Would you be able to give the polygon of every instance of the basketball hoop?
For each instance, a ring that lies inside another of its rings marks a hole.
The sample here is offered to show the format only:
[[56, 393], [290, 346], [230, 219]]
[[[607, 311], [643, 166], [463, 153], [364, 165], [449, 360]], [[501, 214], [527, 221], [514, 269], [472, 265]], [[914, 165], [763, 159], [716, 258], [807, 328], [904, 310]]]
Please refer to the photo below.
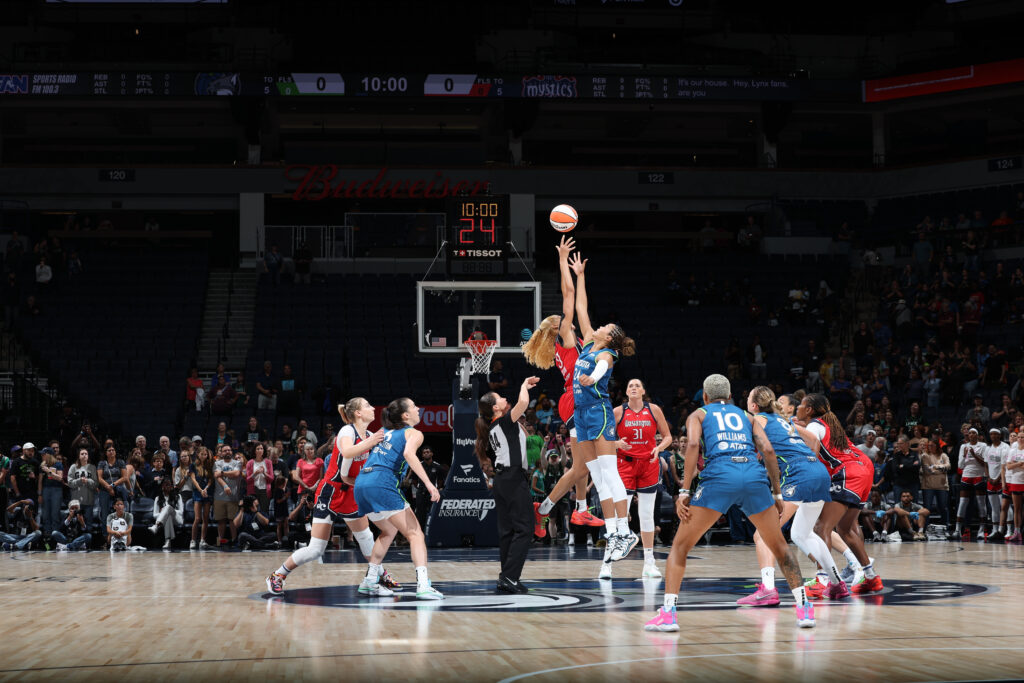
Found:
[[486, 374], [489, 372], [490, 362], [494, 351], [497, 346], [497, 340], [483, 339], [466, 339], [465, 344], [469, 351], [472, 364], [472, 374]]

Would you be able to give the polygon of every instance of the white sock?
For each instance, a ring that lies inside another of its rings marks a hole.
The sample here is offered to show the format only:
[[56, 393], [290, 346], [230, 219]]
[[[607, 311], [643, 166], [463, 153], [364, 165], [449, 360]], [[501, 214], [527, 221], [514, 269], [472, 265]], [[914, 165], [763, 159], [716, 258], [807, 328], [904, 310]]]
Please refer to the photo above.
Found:
[[630, 531], [627, 518], [617, 518], [617, 532], [621, 535], [629, 535]]
[[819, 584], [823, 586], [828, 586], [830, 582], [829, 576], [827, 572], [820, 569], [816, 572], [816, 578]]
[[802, 586], [792, 589], [792, 592], [797, 606], [803, 606], [807, 605], [808, 601], [806, 593], [806, 589]]
[[283, 563], [279, 569], [276, 573], [283, 576], [287, 577], [291, 572]]
[[617, 520], [615, 517], [605, 518], [606, 536], [609, 537], [616, 535], [617, 531]]
[[998, 527], [998, 532], [1005, 535], [1005, 533], [1006, 527], [1001, 525], [1001, 526]]
[[588, 508], [586, 500], [576, 500], [576, 508], [578, 512], [586, 512]]
[[540, 505], [538, 510], [541, 515], [547, 515], [551, 510], [554, 506], [554, 504], [551, 500], [550, 497], [546, 497]]
[[957, 521], [955, 527], [955, 533], [958, 535], [962, 533], [962, 525], [960, 521]]
[[770, 566], [768, 567], [762, 567], [760, 571], [761, 575], [761, 583], [766, 591], [774, 590], [775, 586], [775, 566]]
[[365, 579], [370, 583], [376, 582], [382, 572], [382, 566], [378, 564], [369, 563], [368, 568]]
[[666, 593], [664, 596], [663, 606], [665, 610], [675, 608], [677, 603], [678, 594], [674, 594]]
[[863, 569], [865, 577], [869, 579], [873, 578], [877, 575], [873, 568], [873, 563], [868, 563], [870, 564], [864, 566]]
[[655, 561], [653, 553], [653, 548], [643, 548], [644, 563], [647, 565], [654, 565]]
[[847, 560], [849, 564], [853, 567], [855, 571], [862, 568], [856, 556], [851, 549], [847, 548], [847, 549], [843, 554]]
[[415, 572], [418, 586], [424, 586], [429, 585], [429, 581], [428, 577], [427, 568], [424, 566], [419, 566], [415, 568]]

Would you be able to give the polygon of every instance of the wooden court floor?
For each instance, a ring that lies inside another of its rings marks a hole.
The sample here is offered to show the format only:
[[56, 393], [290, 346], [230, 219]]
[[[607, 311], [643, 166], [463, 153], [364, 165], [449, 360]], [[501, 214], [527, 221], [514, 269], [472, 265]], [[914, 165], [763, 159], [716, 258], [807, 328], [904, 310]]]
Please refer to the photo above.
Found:
[[[359, 599], [353, 591], [364, 570], [352, 551], [329, 551], [324, 562], [303, 566], [288, 579], [285, 599], [265, 599], [264, 577], [286, 557], [286, 553], [152, 552], [134, 554], [34, 552], [0, 555], [2, 598], [0, 621], [0, 680], [89, 680], [474, 681], [655, 681], [659, 680], [880, 681], [994, 680], [1024, 678], [1024, 546], [934, 542], [868, 546], [887, 588], [881, 595], [818, 605], [816, 630], [797, 630], [792, 608], [735, 609], [730, 604], [753, 585], [757, 567], [752, 547], [698, 547], [691, 553], [678, 634], [646, 633], [641, 627], [661, 601], [661, 582], [639, 580], [640, 554], [616, 564], [613, 582], [597, 582], [598, 551], [536, 548], [523, 576], [537, 591], [521, 600], [493, 595], [495, 551], [488, 549], [432, 551], [431, 578], [448, 597], [443, 603], [417, 603], [413, 594], [393, 599]], [[407, 553], [398, 548], [385, 563], [400, 582], [413, 581]]]

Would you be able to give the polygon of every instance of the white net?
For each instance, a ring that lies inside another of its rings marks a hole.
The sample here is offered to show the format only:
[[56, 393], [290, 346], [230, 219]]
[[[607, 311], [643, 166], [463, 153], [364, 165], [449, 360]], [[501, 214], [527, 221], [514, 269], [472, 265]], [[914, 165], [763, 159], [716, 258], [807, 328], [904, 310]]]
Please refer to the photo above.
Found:
[[489, 371], [490, 363], [494, 350], [497, 345], [497, 340], [468, 339], [465, 343], [469, 351], [472, 362], [472, 370], [473, 374], [487, 374]]

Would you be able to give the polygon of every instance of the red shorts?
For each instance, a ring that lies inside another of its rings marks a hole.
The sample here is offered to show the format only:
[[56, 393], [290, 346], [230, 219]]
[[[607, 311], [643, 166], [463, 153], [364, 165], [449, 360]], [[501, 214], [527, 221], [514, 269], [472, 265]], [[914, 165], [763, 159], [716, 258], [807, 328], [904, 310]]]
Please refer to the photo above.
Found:
[[994, 481], [990, 479], [987, 483], [987, 491], [990, 493], [1000, 493], [1002, 489], [1002, 483], [998, 480]]
[[575, 436], [574, 432], [575, 428], [574, 419], [574, 412], [575, 406], [573, 392], [566, 392], [560, 398], [558, 404], [558, 413], [560, 418], [570, 432], [570, 436]]
[[1024, 494], [1024, 484], [1007, 483], [1004, 488], [1006, 492], [1017, 494]]
[[660, 477], [660, 457], [651, 463], [650, 456], [638, 458], [618, 455], [617, 460], [618, 471], [626, 490], [630, 492], [640, 492], [647, 493], [655, 491]]
[[851, 507], [861, 507], [867, 502], [874, 479], [874, 464], [865, 456], [861, 456], [845, 461], [833, 471], [831, 478], [830, 496], [832, 501], [843, 503]]
[[354, 496], [354, 487], [343, 484], [336, 484], [326, 480], [320, 482], [316, 492], [313, 517], [320, 519], [327, 519], [333, 522], [339, 517], [343, 519], [358, 519], [360, 516]]

